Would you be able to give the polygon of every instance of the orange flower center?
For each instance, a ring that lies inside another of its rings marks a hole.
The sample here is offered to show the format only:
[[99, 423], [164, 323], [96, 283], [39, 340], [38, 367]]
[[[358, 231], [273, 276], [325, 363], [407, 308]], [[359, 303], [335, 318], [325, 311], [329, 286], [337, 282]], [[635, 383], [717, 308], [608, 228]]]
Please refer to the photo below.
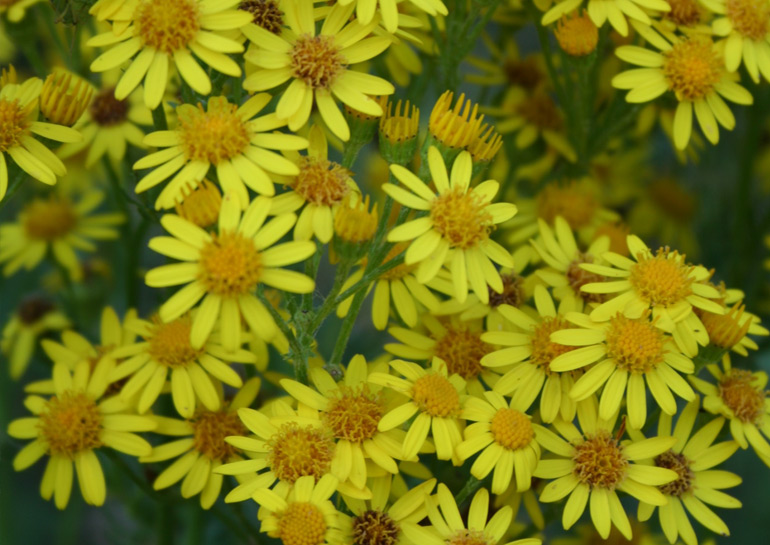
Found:
[[665, 341], [665, 333], [650, 323], [646, 316], [641, 319], [630, 319], [619, 313], [610, 320], [606, 340], [608, 357], [613, 358], [617, 367], [632, 373], [642, 374], [651, 371], [663, 360]]
[[520, 275], [516, 273], [501, 274], [501, 278], [503, 282], [503, 291], [500, 293], [495, 292], [493, 289], [489, 288], [489, 306], [495, 308], [503, 304], [507, 304], [517, 308], [523, 304], [526, 300], [526, 294], [524, 288], [524, 278]]
[[412, 390], [412, 396], [415, 403], [421, 410], [433, 417], [437, 417], [444, 418], [458, 415], [461, 409], [459, 393], [452, 383], [445, 376], [435, 373], [430, 373], [419, 378], [414, 382]]
[[311, 88], [322, 88], [327, 89], [331, 87], [336, 79], [347, 67], [344, 57], [340, 53], [340, 49], [336, 43], [334, 37], [321, 35], [317, 36], [303, 35], [298, 37], [291, 52], [291, 66], [294, 72], [294, 77], [302, 80]]
[[713, 88], [721, 79], [725, 71], [723, 61], [714, 48], [711, 40], [694, 38], [675, 43], [670, 51], [664, 52], [663, 74], [668, 82], [670, 89], [674, 91], [679, 100], [694, 101], [701, 99], [713, 92]]
[[654, 460], [657, 467], [661, 467], [675, 471], [679, 477], [676, 480], [658, 487], [660, 491], [667, 495], [672, 496], [681, 497], [692, 489], [695, 476], [694, 472], [690, 467], [690, 461], [682, 454], [669, 450], [657, 456]]
[[30, 124], [28, 120], [28, 112], [20, 107], [18, 100], [10, 101], [0, 97], [0, 152], [4, 152], [19, 145], [23, 136], [27, 134]]
[[95, 95], [90, 106], [90, 114], [95, 123], [104, 127], [114, 126], [126, 120], [129, 107], [127, 100], [119, 100], [114, 97], [114, 86], [101, 91]]
[[445, 335], [438, 339], [433, 353], [446, 363], [449, 374], [458, 374], [467, 380], [475, 378], [483, 369], [480, 360], [491, 351], [491, 346], [480, 339], [480, 334], [472, 332], [464, 328], [458, 328], [448, 327]]
[[46, 443], [51, 454], [72, 458], [75, 453], [100, 447], [102, 443], [100, 436], [102, 428], [102, 416], [95, 402], [82, 393], [67, 391], [60, 395], [54, 396], [47, 401], [45, 409], [41, 414], [38, 423], [42, 439]]
[[162, 323], [156, 320], [153, 327], [151, 335], [148, 340], [149, 344], [148, 351], [151, 356], [156, 362], [169, 367], [185, 367], [194, 362], [205, 352], [201, 349], [197, 350], [191, 346], [190, 337], [192, 321], [189, 314], [167, 323]]
[[637, 261], [631, 269], [629, 280], [632, 286], [639, 296], [653, 306], [657, 305], [668, 306], [684, 300], [692, 293], [691, 286], [693, 280], [689, 276], [691, 268], [684, 263], [684, 256], [662, 248], [653, 256], [638, 254]]
[[491, 433], [497, 443], [506, 448], [511, 450], [515, 450], [523, 448], [530, 444], [534, 436], [534, 431], [528, 417], [523, 413], [517, 410], [510, 408], [504, 408], [497, 411], [491, 421]]
[[757, 41], [764, 40], [767, 36], [770, 23], [770, 5], [766, 2], [762, 0], [727, 0], [726, 5], [726, 14], [734, 29], [747, 38]]
[[283, 13], [276, 1], [272, 0], [248, 0], [240, 3], [239, 9], [251, 13], [253, 17], [253, 23], [275, 34], [280, 35], [283, 27]]
[[664, 17], [672, 21], [678, 25], [685, 26], [692, 26], [700, 22], [701, 19], [702, 9], [696, 0], [666, 0], [672, 9], [668, 12], [664, 12]]
[[758, 385], [759, 377], [746, 370], [732, 369], [729, 373], [725, 374], [720, 381], [718, 388], [720, 397], [727, 407], [732, 410], [736, 418], [743, 422], [756, 424], [760, 423], [765, 412], [766, 392]]
[[36, 199], [26, 206], [22, 214], [21, 221], [28, 238], [47, 241], [59, 239], [70, 233], [77, 225], [78, 217], [71, 203], [52, 196], [48, 200]]
[[249, 145], [250, 137], [246, 124], [237, 114], [237, 105], [231, 104], [225, 100], [213, 100], [220, 97], [213, 97], [209, 102], [207, 112], [199, 103], [197, 109], [186, 109], [179, 111], [179, 124], [177, 129], [185, 156], [188, 160], [206, 162], [217, 165], [221, 162], [229, 160], [242, 154]]
[[605, 296], [601, 294], [582, 292], [581, 289], [586, 284], [605, 281], [606, 277], [584, 270], [580, 265], [587, 263], [593, 263], [594, 259], [592, 255], [585, 253], [579, 252], [573, 261], [568, 266], [566, 272], [567, 281], [574, 293], [578, 295], [586, 302], [601, 302], [605, 300]]
[[584, 56], [593, 52], [597, 45], [598, 41], [598, 29], [585, 11], [579, 15], [575, 12], [570, 16], [565, 15], [559, 20], [555, 35], [560, 46], [567, 54], [574, 56]]
[[493, 226], [493, 220], [491, 214], [486, 210], [487, 205], [480, 197], [473, 193], [455, 189], [437, 197], [431, 204], [430, 215], [435, 230], [454, 248], [467, 249], [475, 247], [481, 242], [488, 239]]
[[395, 545], [398, 541], [400, 530], [399, 526], [387, 513], [377, 510], [369, 510], [354, 518], [353, 521], [353, 545]]
[[599, 205], [597, 200], [591, 193], [582, 190], [574, 183], [563, 184], [550, 184], [537, 195], [537, 215], [549, 224], [553, 225], [557, 216], [562, 216], [573, 230], [578, 230], [589, 225], [594, 217]]
[[360, 443], [375, 436], [377, 432], [377, 426], [384, 413], [384, 409], [379, 396], [372, 394], [365, 384], [362, 389], [357, 392], [351, 388], [341, 387], [339, 397], [333, 400], [323, 415], [323, 419], [332, 431], [335, 437], [339, 439], [345, 439], [351, 442]]
[[236, 452], [236, 448], [226, 442], [225, 438], [229, 436], [246, 436], [248, 432], [235, 411], [226, 411], [204, 411], [197, 414], [191, 423], [194, 429], [194, 448], [202, 454], [212, 460], [221, 461], [231, 458]]
[[315, 476], [316, 481], [329, 471], [335, 448], [334, 438], [325, 430], [310, 426], [301, 427], [291, 422], [282, 425], [279, 430], [269, 441], [268, 465], [280, 480], [293, 484], [299, 477], [309, 475]]
[[594, 436], [587, 437], [585, 441], [575, 447], [573, 474], [582, 482], [593, 488], [604, 488], [613, 489], [625, 479], [628, 462], [623, 455], [622, 449], [617, 440], [606, 432], [601, 432]]
[[557, 316], [553, 317], [545, 317], [533, 332], [531, 341], [532, 351], [530, 358], [531, 363], [543, 367], [547, 374], [551, 373], [549, 367], [552, 360], [561, 355], [575, 349], [576, 347], [559, 344], [551, 341], [550, 337], [553, 332], [565, 329], [571, 329], [573, 326], [561, 316]]
[[203, 247], [200, 254], [200, 267], [198, 278], [203, 284], [208, 292], [223, 296], [233, 297], [249, 293], [257, 286], [262, 268], [261, 257], [252, 239], [247, 238], [238, 233], [225, 233], [217, 235], [212, 233], [212, 240]]
[[319, 545], [325, 542], [325, 536], [327, 528], [323, 513], [316, 505], [306, 502], [291, 502], [285, 511], [279, 515], [277, 535], [284, 545]]
[[142, 41], [143, 45], [171, 55], [176, 51], [184, 49], [195, 39], [200, 29], [199, 11], [198, 4], [195, 0], [146, 0], [138, 6], [134, 17], [136, 32]]
[[300, 171], [292, 185], [293, 190], [307, 202], [322, 206], [331, 206], [339, 203], [352, 190], [348, 184], [350, 172], [339, 164], [327, 160], [310, 157], [303, 157], [299, 165]]

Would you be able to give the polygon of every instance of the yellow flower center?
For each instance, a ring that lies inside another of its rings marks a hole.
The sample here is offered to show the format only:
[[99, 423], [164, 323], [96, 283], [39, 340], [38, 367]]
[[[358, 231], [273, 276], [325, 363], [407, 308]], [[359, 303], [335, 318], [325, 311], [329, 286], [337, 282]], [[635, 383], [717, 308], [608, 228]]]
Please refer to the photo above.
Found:
[[454, 248], [467, 249], [475, 247], [481, 242], [487, 239], [493, 227], [493, 220], [491, 214], [486, 210], [487, 204], [474, 193], [455, 189], [437, 197], [431, 204], [430, 217], [433, 222], [433, 228]]
[[516, 107], [516, 112], [524, 118], [527, 123], [544, 130], [559, 130], [562, 126], [562, 118], [558, 108], [552, 98], [547, 93], [535, 91]]
[[221, 194], [215, 185], [207, 180], [203, 180], [201, 184], [191, 191], [183, 190], [184, 196], [182, 202], [178, 202], [175, 206], [176, 211], [178, 215], [204, 229], [213, 225], [217, 222], [222, 200]]
[[185, 367], [194, 362], [205, 352], [201, 349], [196, 350], [191, 346], [190, 337], [192, 322], [189, 314], [167, 323], [162, 323], [155, 319], [151, 335], [148, 339], [149, 344], [148, 351], [151, 356], [156, 362], [169, 367]]
[[573, 230], [578, 230], [589, 225], [593, 219], [599, 206], [598, 201], [590, 192], [582, 190], [574, 183], [565, 184], [548, 184], [537, 196], [537, 215], [549, 224], [553, 225], [557, 216], [562, 216]]
[[225, 438], [229, 436], [244, 436], [249, 433], [239, 418], [237, 412], [223, 410], [221, 411], [203, 411], [197, 414], [191, 422], [194, 430], [194, 448], [199, 452], [212, 460], [222, 461], [231, 458], [236, 452], [236, 448], [226, 442]]
[[586, 302], [595, 302], [599, 303], [605, 301], [605, 296], [601, 294], [590, 293], [581, 291], [582, 286], [590, 283], [603, 282], [607, 279], [600, 275], [584, 270], [580, 265], [587, 263], [593, 263], [594, 259], [592, 255], [585, 253], [579, 252], [574, 260], [568, 266], [565, 274], [568, 282], [573, 291], [581, 297]]
[[668, 216], [681, 223], [689, 223], [695, 214], [696, 204], [694, 196], [672, 180], [661, 178], [654, 181], [648, 186], [647, 190], [650, 197], [657, 206]]
[[674, 44], [671, 50], [663, 53], [664, 57], [663, 72], [670, 89], [674, 91], [679, 100], [695, 101], [703, 98], [713, 92], [713, 86], [720, 81], [725, 70], [723, 61], [715, 50], [711, 41], [707, 39], [692, 38]]
[[526, 300], [526, 293], [524, 289], [524, 278], [520, 275], [516, 273], [501, 274], [501, 278], [503, 283], [503, 289], [501, 293], [497, 293], [493, 289], [489, 288], [489, 306], [495, 308], [503, 304], [507, 304], [517, 308], [523, 304]]
[[51, 454], [72, 458], [75, 453], [100, 447], [102, 443], [100, 436], [102, 428], [102, 417], [95, 402], [82, 393], [78, 392], [67, 391], [62, 394], [51, 398], [47, 401], [45, 409], [40, 415], [39, 426], [41, 437], [48, 447]]
[[565, 15], [559, 20], [555, 33], [556, 38], [562, 50], [572, 56], [584, 56], [589, 54], [595, 50], [598, 42], [598, 29], [585, 11], [579, 15], [574, 11], [571, 16]]
[[353, 545], [395, 545], [398, 541], [400, 530], [399, 526], [387, 513], [377, 510], [369, 510], [354, 518], [352, 535], [353, 535]]
[[708, 334], [710, 343], [724, 349], [731, 349], [741, 341], [747, 334], [752, 322], [750, 317], [744, 315], [746, 305], [738, 304], [728, 310], [726, 314], [720, 315], [700, 310], [696, 311]]
[[0, 97], [0, 152], [4, 152], [11, 148], [20, 145], [21, 138], [27, 134], [30, 124], [28, 120], [28, 112], [21, 108], [17, 100], [10, 101]]
[[204, 111], [202, 105], [198, 104], [197, 109], [191, 108], [178, 109], [179, 123], [177, 130], [185, 156], [188, 160], [206, 162], [217, 165], [221, 162], [229, 160], [242, 154], [249, 145], [250, 136], [245, 123], [237, 114], [237, 105], [229, 103], [225, 100], [214, 100], [220, 97], [215, 97], [209, 100], [208, 110]]
[[625, 479], [628, 462], [624, 456], [618, 441], [606, 432], [601, 432], [594, 436], [587, 437], [585, 441], [575, 447], [573, 474], [583, 483], [593, 488], [602, 488], [613, 489]]
[[327, 409], [323, 414], [322, 418], [332, 431], [335, 437], [339, 439], [345, 439], [351, 442], [360, 443], [375, 436], [378, 424], [384, 413], [384, 409], [380, 401], [380, 397], [371, 393], [366, 385], [358, 391], [341, 386], [339, 397], [331, 401]]
[[651, 371], [663, 360], [665, 341], [665, 333], [650, 323], [646, 316], [641, 319], [630, 319], [619, 313], [610, 320], [609, 326], [606, 334], [607, 355], [614, 360], [617, 367], [632, 373], [642, 374]]
[[565, 329], [570, 329], [574, 327], [560, 315], [553, 317], [544, 317], [541, 323], [533, 330], [531, 341], [532, 353], [530, 357], [530, 362], [534, 364], [542, 367], [547, 374], [551, 373], [549, 367], [552, 360], [561, 355], [575, 349], [577, 347], [559, 344], [551, 341], [550, 337], [553, 332]]
[[474, 333], [462, 327], [456, 328], [448, 326], [446, 334], [438, 339], [434, 348], [434, 355], [440, 358], [446, 363], [449, 374], [458, 374], [467, 380], [475, 378], [483, 369], [480, 360], [491, 351], [491, 346], [481, 340], [479, 333]]
[[291, 502], [285, 511], [279, 515], [278, 526], [278, 536], [284, 545], [319, 545], [325, 542], [325, 536], [327, 528], [323, 513], [316, 505], [306, 502]]
[[656, 466], [672, 470], [676, 472], [678, 476], [676, 480], [658, 487], [660, 491], [669, 496], [681, 497], [692, 489], [695, 476], [695, 474], [690, 467], [690, 461], [682, 454], [669, 450], [657, 456], [654, 460]]
[[758, 385], [759, 377], [747, 370], [732, 369], [729, 373], [725, 374], [720, 381], [718, 386], [719, 396], [728, 408], [734, 413], [735, 417], [745, 423], [760, 424], [765, 411], [766, 392]]
[[335, 42], [334, 37], [322, 35], [317, 36], [303, 35], [298, 37], [291, 52], [291, 65], [295, 78], [303, 80], [305, 84], [314, 89], [319, 88], [329, 89], [336, 79], [347, 67], [344, 57], [340, 53], [340, 48]]
[[311, 426], [302, 427], [290, 422], [282, 425], [279, 430], [269, 441], [268, 465], [279, 479], [292, 484], [300, 477], [308, 475], [314, 476], [316, 481], [329, 471], [335, 448], [334, 440], [330, 433], [322, 429]]
[[726, 5], [726, 14], [734, 29], [744, 36], [755, 41], [760, 41], [765, 39], [768, 33], [770, 22], [770, 6], [765, 0], [727, 0]]
[[114, 86], [101, 91], [95, 95], [90, 106], [90, 114], [95, 123], [101, 126], [106, 127], [113, 126], [126, 120], [128, 113], [129, 106], [127, 100], [119, 100], [114, 97]]
[[245, 237], [239, 233], [230, 233], [226, 232], [218, 235], [212, 233], [212, 240], [205, 245], [200, 252], [199, 271], [198, 278], [209, 292], [217, 295], [234, 297], [251, 292], [258, 283], [262, 267], [260, 254], [256, 248], [253, 240]]
[[172, 54], [176, 51], [184, 49], [195, 39], [200, 29], [199, 11], [198, 4], [195, 0], [146, 0], [137, 7], [137, 11], [134, 15], [135, 31], [141, 40], [144, 46], [149, 47], [168, 54]]
[[240, 3], [239, 9], [251, 13], [253, 17], [253, 23], [275, 34], [280, 35], [283, 27], [283, 13], [275, 0], [248, 0]]
[[522, 60], [518, 60], [510, 58], [506, 58], [503, 63], [502, 69], [511, 85], [521, 87], [529, 91], [533, 90], [543, 81], [544, 75], [537, 61], [535, 56], [530, 56]]
[[666, 0], [672, 9], [668, 12], [664, 12], [664, 17], [672, 21], [678, 25], [689, 27], [699, 23], [701, 19], [702, 9], [696, 0]]
[[429, 373], [417, 379], [414, 383], [412, 389], [412, 395], [414, 403], [424, 412], [428, 413], [430, 416], [444, 418], [458, 415], [461, 409], [459, 393], [452, 383], [443, 375], [435, 373]]
[[339, 203], [352, 190], [348, 183], [350, 172], [339, 164], [327, 160], [310, 157], [303, 157], [299, 165], [300, 171], [291, 185], [295, 192], [307, 202], [322, 206], [331, 206]]
[[677, 251], [672, 252], [667, 249], [662, 248], [653, 256], [637, 254], [637, 263], [633, 265], [629, 278], [630, 283], [639, 296], [652, 306], [659, 305], [668, 306], [683, 300], [692, 293], [691, 286], [693, 280], [689, 276], [691, 268], [684, 263], [684, 259]]
[[67, 201], [51, 196], [48, 200], [36, 199], [26, 206], [22, 214], [21, 222], [28, 237], [32, 239], [51, 241], [61, 238], [70, 233], [77, 226], [78, 218], [72, 205]]
[[455, 532], [445, 539], [446, 545], [493, 545], [494, 541], [487, 537], [483, 531], [479, 530], [460, 529]]
[[491, 421], [490, 429], [493, 437], [496, 442], [507, 449], [514, 450], [523, 448], [530, 444], [534, 436], [534, 431], [528, 417], [523, 413], [515, 409], [509, 408], [504, 408], [497, 411]]

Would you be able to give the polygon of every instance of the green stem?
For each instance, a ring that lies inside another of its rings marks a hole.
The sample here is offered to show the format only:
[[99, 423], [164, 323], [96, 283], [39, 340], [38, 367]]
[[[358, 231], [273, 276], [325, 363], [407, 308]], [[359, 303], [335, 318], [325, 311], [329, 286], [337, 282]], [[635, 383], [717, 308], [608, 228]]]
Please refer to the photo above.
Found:
[[351, 139], [345, 146], [340, 165], [347, 169], [351, 169], [360, 151], [366, 142]]
[[19, 168], [12, 181], [8, 186], [5, 196], [0, 201], [0, 209], [8, 204], [8, 203], [14, 195], [20, 188], [26, 174], [23, 170]]
[[[305, 274], [315, 281], [316, 279], [324, 247], [320, 242], [316, 241], [316, 251], [310, 260], [305, 261]], [[302, 295], [301, 311], [307, 313], [311, 311], [313, 307], [313, 302], [314, 290], [309, 293]]]
[[367, 294], [368, 289], [364, 288], [358, 291], [354, 298], [346, 316], [338, 333], [336, 342], [331, 356], [329, 360], [330, 364], [341, 364], [343, 355], [348, 343], [349, 338], [352, 332], [353, 327], [358, 316], [359, 311]]
[[53, 10], [47, 9], [42, 17], [49, 33], [62, 58], [69, 69], [75, 72], [76, 68], [72, 62], [71, 52], [67, 48], [61, 38], [57, 29], [53, 18], [54, 14]]
[[277, 311], [266, 297], [262, 286], [260, 285], [257, 290], [257, 297], [266, 308], [273, 318], [278, 327], [287, 339], [290, 346], [290, 356], [297, 380], [307, 385], [307, 364], [306, 351], [284, 319]]
[[315, 313], [310, 323], [309, 331], [312, 336], [320, 327], [326, 318], [335, 308], [336, 299], [347, 277], [351, 264], [347, 259], [340, 263], [335, 272], [335, 276], [332, 287], [326, 297], [321, 307]]
[[470, 498], [482, 485], [483, 481], [471, 476], [470, 475], [463, 488], [459, 491], [455, 497], [455, 501], [458, 508], [462, 510], [464, 505]]

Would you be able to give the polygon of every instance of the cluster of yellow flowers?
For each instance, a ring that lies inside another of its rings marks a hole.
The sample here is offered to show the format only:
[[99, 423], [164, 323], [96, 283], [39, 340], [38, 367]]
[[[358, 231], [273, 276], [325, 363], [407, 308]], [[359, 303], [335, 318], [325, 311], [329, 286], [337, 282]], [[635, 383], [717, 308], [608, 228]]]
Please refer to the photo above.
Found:
[[[766, 375], [747, 358], [769, 332], [744, 303], [745, 291], [727, 287], [718, 271], [693, 261], [700, 248], [692, 227], [698, 201], [677, 179], [650, 172], [650, 142], [657, 119], [683, 163], [709, 153], [693, 129], [693, 110], [703, 135], [713, 144], [737, 123], [723, 99], [750, 106], [753, 96], [740, 82], [742, 66], [758, 90], [761, 77], [770, 82], [770, 0], [587, 0], [490, 1], [486, 0], [106, 0], [41, 4], [34, 0], [0, 1], [0, 40], [16, 61], [0, 73], [0, 212], [13, 211], [17, 220], [0, 223], [0, 260], [8, 287], [0, 285], [0, 313], [11, 313], [12, 283], [23, 269], [32, 280], [22, 300], [2, 331], [0, 350], [12, 379], [37, 372], [24, 389], [27, 416], [9, 422], [7, 432], [19, 446], [12, 465], [18, 472], [47, 457], [39, 493], [62, 510], [69, 504], [75, 478], [85, 503], [101, 507], [109, 494], [105, 472], [125, 471], [151, 495], [174, 485], [208, 511], [218, 503], [256, 502], [256, 521], [244, 521], [241, 530], [263, 532], [287, 545], [539, 545], [555, 529], [570, 530], [584, 517], [592, 522], [578, 542], [609, 538], [613, 528], [626, 540], [660, 534], [650, 520], [656, 508], [664, 540], [697, 545], [700, 528], [725, 537], [730, 530], [713, 508], [740, 508], [741, 502], [721, 490], [740, 485], [742, 477], [717, 467], [749, 446], [770, 467], [770, 413]], [[522, 56], [514, 30], [535, 28], [540, 50]], [[38, 38], [59, 55], [34, 56]], [[628, 517], [626, 495], [637, 501], [636, 523]], [[740, 189], [748, 206], [751, 169]], [[459, 94], [460, 75], [476, 91]], [[34, 277], [50, 261], [54, 272]], [[29, 176], [53, 188], [24, 183]], [[422, 123], [420, 106], [432, 110]]]

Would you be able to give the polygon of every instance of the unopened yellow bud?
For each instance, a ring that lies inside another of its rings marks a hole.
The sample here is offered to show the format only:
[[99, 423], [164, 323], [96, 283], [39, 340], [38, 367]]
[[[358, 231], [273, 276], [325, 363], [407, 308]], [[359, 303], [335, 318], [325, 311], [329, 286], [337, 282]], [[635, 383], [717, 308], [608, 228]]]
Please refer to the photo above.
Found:
[[709, 336], [710, 343], [724, 349], [730, 349], [739, 343], [746, 335], [751, 324], [752, 319], [750, 315], [745, 314], [745, 305], [738, 303], [727, 311], [725, 314], [720, 315], [705, 311], [699, 312], [699, 316]]
[[216, 223], [218, 218], [222, 200], [221, 194], [217, 187], [206, 179], [201, 184], [192, 191], [188, 191], [181, 202], [176, 204], [176, 210], [178, 215], [204, 229]]
[[40, 111], [51, 121], [61, 125], [70, 126], [74, 125], [89, 105], [93, 94], [93, 87], [83, 80], [69, 72], [62, 70], [58, 70], [48, 76], [45, 81], [40, 96]]
[[493, 126], [484, 125], [468, 147], [471, 156], [474, 163], [486, 163], [491, 162], [502, 146], [502, 137], [498, 134]]
[[380, 135], [392, 144], [403, 142], [416, 137], [419, 129], [419, 109], [408, 101], [403, 102], [399, 99], [395, 106], [392, 101], [388, 102], [385, 113], [380, 120]]
[[455, 149], [465, 149], [481, 133], [484, 116], [478, 113], [478, 105], [472, 103], [471, 99], [465, 100], [465, 95], [461, 94], [452, 108], [453, 95], [452, 91], [445, 91], [437, 101], [431, 113], [429, 124], [429, 130], [434, 139], [447, 147]]
[[368, 195], [363, 200], [359, 194], [352, 192], [347, 195], [335, 212], [334, 221], [334, 230], [337, 237], [344, 242], [355, 243], [361, 243], [370, 240], [376, 232], [378, 221], [378, 212], [376, 202], [370, 211], [370, 199]]
[[584, 56], [589, 54], [595, 50], [598, 42], [598, 29], [585, 11], [579, 15], [575, 12], [569, 15], [564, 15], [558, 22], [555, 31], [556, 38], [562, 50], [572, 56]]
[[0, 89], [8, 84], [13, 84], [18, 83], [18, 79], [16, 71], [14, 65], [8, 65], [8, 68], [3, 68], [0, 72]]

